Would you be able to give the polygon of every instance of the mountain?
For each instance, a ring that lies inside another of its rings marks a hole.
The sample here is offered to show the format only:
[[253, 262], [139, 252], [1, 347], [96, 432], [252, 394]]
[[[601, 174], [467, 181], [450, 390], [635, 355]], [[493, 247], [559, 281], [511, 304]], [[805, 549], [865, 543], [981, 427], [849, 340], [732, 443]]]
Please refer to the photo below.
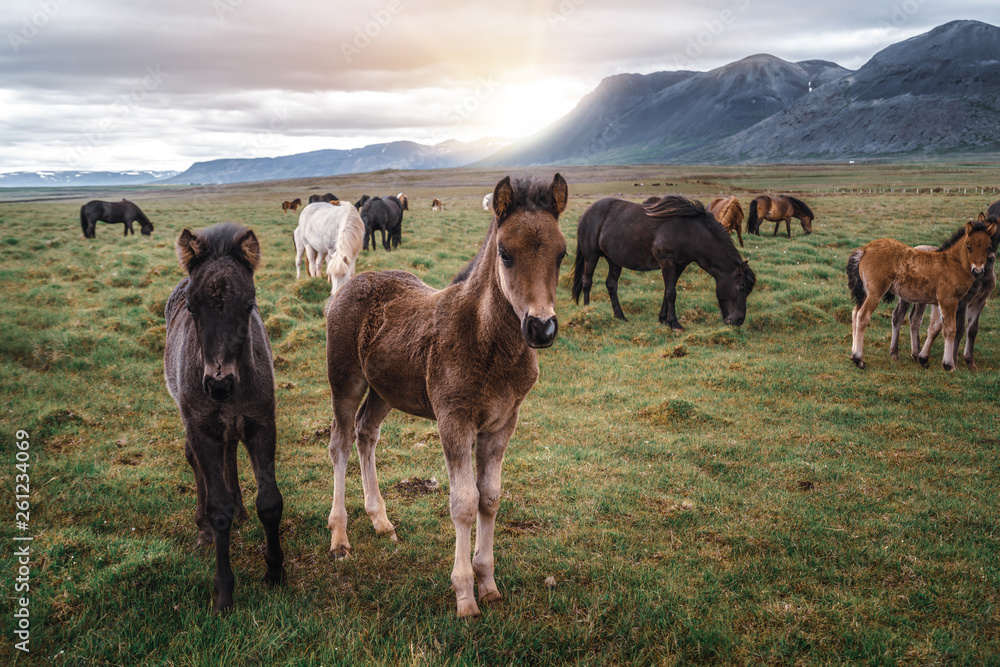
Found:
[[369, 145], [358, 149], [342, 150], [329, 149], [271, 158], [222, 159], [196, 163], [185, 171], [169, 179], [168, 183], [195, 184], [217, 184], [338, 175], [342, 174], [371, 172], [387, 169], [432, 169], [464, 166], [486, 157], [505, 145], [506, 141], [495, 139], [484, 139], [470, 143], [451, 140], [430, 146], [408, 141], [401, 141]]
[[113, 185], [139, 185], [160, 182], [179, 173], [175, 171], [130, 171], [122, 172], [100, 171], [33, 171], [31, 172], [16, 172], [0, 173], [0, 187], [108, 186]]
[[486, 166], [553, 164], [704, 163], [779, 162], [885, 156], [938, 155], [1000, 150], [1000, 28], [976, 21], [955, 21], [882, 50], [855, 73], [823, 59], [791, 63], [769, 55], [755, 55], [708, 72], [664, 72], [648, 75], [620, 75], [606, 79], [569, 114], [537, 134], [511, 146], [482, 162]]
[[760, 162], [843, 159], [864, 156], [940, 155], [1000, 151], [1000, 28], [974, 21], [956, 21], [884, 49], [857, 71], [820, 87], [803, 99], [762, 122], [686, 156], [691, 161], [724, 162]]

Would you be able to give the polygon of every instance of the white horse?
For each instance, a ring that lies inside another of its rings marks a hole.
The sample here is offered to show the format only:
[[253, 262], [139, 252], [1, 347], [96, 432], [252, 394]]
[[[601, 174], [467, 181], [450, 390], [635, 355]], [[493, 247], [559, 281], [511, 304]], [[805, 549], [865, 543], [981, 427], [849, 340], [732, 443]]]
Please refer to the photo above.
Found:
[[489, 211], [492, 207], [493, 193], [491, 192], [484, 196], [482, 203], [483, 207], [483, 210]]
[[306, 206], [300, 214], [298, 225], [293, 234], [296, 250], [296, 280], [301, 276], [301, 255], [306, 254], [308, 275], [318, 278], [321, 274], [320, 267], [326, 262], [326, 275], [331, 284], [331, 296], [353, 276], [357, 257], [360, 252], [364, 236], [364, 225], [357, 210], [348, 202], [341, 202], [337, 205], [325, 202], [314, 202]]

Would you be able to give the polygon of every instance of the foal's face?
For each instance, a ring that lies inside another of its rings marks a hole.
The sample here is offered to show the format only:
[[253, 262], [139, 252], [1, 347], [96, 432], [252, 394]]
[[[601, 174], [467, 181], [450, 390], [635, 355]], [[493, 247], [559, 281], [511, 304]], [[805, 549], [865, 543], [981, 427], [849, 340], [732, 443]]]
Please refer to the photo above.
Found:
[[188, 311], [195, 325], [203, 359], [203, 390], [215, 401], [226, 401], [233, 397], [239, 383], [239, 365], [248, 339], [250, 319], [256, 304], [252, 273], [244, 266], [228, 257], [200, 267], [191, 273], [186, 298]]
[[566, 243], [556, 218], [545, 212], [532, 211], [513, 215], [499, 226], [497, 236], [497, 271], [502, 292], [521, 322], [521, 332], [527, 344], [535, 349], [552, 346], [559, 328], [554, 308], [560, 265], [566, 254]]
[[992, 236], [996, 229], [996, 223], [989, 224], [986, 228], [974, 230], [972, 223], [968, 223], [965, 241], [970, 262], [972, 275], [977, 278], [983, 276], [988, 262], [995, 257], [992, 247]]

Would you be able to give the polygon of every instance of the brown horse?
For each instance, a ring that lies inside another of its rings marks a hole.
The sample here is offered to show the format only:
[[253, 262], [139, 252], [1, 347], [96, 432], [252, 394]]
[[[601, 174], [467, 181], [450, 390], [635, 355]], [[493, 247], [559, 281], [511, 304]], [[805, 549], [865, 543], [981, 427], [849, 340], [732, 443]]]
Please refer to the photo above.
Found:
[[811, 234], [814, 215], [809, 206], [800, 200], [789, 195], [760, 195], [751, 202], [747, 224], [747, 231], [759, 236], [761, 223], [765, 220], [776, 221], [773, 237], [777, 234], [781, 221], [785, 222], [788, 235], [791, 239], [790, 222], [793, 217], [798, 218], [806, 235]]
[[[557, 173], [550, 185], [501, 179], [494, 191], [494, 218], [485, 240], [466, 277], [442, 290], [432, 289], [411, 274], [399, 271], [363, 272], [340, 290], [327, 311], [327, 370], [332, 395], [333, 415], [329, 452], [334, 468], [334, 496], [328, 523], [331, 533], [331, 554], [341, 559], [350, 555], [345, 504], [345, 476], [351, 444], [357, 438], [365, 508], [377, 533], [397, 539], [379, 490], [374, 455], [382, 422], [392, 409], [437, 421], [449, 477], [449, 507], [455, 527], [455, 560], [451, 577], [460, 618], [480, 614], [474, 593], [476, 581], [481, 602], [502, 599], [494, 578], [493, 543], [504, 453], [517, 424], [519, 407], [538, 377], [536, 349], [551, 346], [559, 329], [554, 309], [560, 262], [566, 254], [566, 242], [557, 222], [569, 199], [566, 181]], [[476, 523], [475, 557], [470, 560], [471, 532]]]
[[282, 206], [283, 212], [286, 212], [290, 210], [294, 212], [301, 204], [301, 198], [297, 198], [291, 201], [283, 201]]
[[434, 198], [431, 205], [431, 209], [435, 211], [442, 211], [444, 207], [443, 203], [439, 198]]
[[744, 212], [737, 197], [733, 196], [713, 199], [709, 207], [710, 211], [728, 232], [736, 231], [740, 246], [744, 247], [742, 236], [742, 225], [744, 218]]
[[275, 479], [276, 432], [272, 353], [257, 305], [253, 275], [261, 260], [259, 241], [251, 229], [234, 223], [221, 223], [194, 234], [185, 228], [176, 242], [177, 258], [188, 275], [174, 289], [165, 306], [166, 332], [164, 372], [167, 389], [177, 404], [185, 429], [185, 455], [195, 475], [197, 498], [195, 519], [199, 532], [198, 544], [215, 543], [216, 559], [214, 610], [224, 612], [232, 608], [234, 580], [229, 553], [231, 524], [246, 515], [236, 471], [237, 445], [242, 440], [247, 451], [257, 483], [256, 510], [265, 530], [265, 582], [276, 585], [284, 579], [283, 556], [278, 532], [284, 504]]
[[[978, 333], [980, 316], [997, 283], [994, 268], [997, 250], [1000, 245], [1000, 224], [993, 236], [992, 245], [983, 274], [975, 280], [972, 286], [960, 302], [956, 314], [956, 351], [962, 340], [963, 333], [967, 335], [963, 356], [969, 370], [978, 370], [974, 360], [974, 346]], [[915, 303], [910, 311], [909, 320], [911, 356], [925, 367], [929, 366], [929, 355], [933, 343], [943, 326], [943, 321], [938, 307], [932, 303], [930, 323], [924, 348], [920, 348], [919, 335], [926, 304]], [[911, 304], [901, 299], [892, 312], [892, 336], [890, 346], [890, 357], [897, 361], [899, 333], [908, 308]], [[978, 219], [982, 223], [996, 222], [1000, 213], [1000, 199], [989, 208], [991, 215], [980, 213]], [[936, 246], [915, 246], [919, 250], [936, 251]]]
[[864, 332], [880, 300], [891, 301], [894, 295], [910, 303], [937, 304], [941, 312], [945, 341], [943, 364], [945, 370], [954, 370], [956, 315], [959, 303], [979, 277], [983, 275], [992, 245], [992, 237], [997, 228], [997, 222], [977, 222], [970, 222], [937, 251], [917, 250], [893, 239], [877, 239], [852, 252], [847, 265], [848, 282], [856, 305], [852, 313], [852, 359], [859, 368], [864, 368], [863, 355]]

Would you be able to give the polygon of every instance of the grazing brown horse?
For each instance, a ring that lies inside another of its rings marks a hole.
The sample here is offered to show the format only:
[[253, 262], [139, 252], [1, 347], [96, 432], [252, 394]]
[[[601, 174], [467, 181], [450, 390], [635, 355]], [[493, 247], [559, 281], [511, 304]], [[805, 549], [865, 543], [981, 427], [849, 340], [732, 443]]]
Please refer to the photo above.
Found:
[[442, 211], [444, 206], [442, 201], [438, 198], [434, 198], [431, 205], [431, 209], [435, 211]]
[[984, 274], [997, 222], [970, 222], [937, 251], [917, 250], [893, 239], [884, 238], [875, 240], [852, 252], [847, 265], [848, 282], [856, 305], [852, 313], [852, 359], [859, 368], [864, 368], [863, 355], [864, 332], [880, 300], [891, 301], [894, 295], [910, 303], [937, 304], [940, 309], [945, 340], [943, 366], [946, 371], [954, 369], [956, 316], [959, 303], [979, 277]]
[[760, 235], [760, 225], [765, 219], [776, 222], [773, 237], [777, 234], [781, 221], [785, 222], [789, 238], [791, 238], [790, 223], [793, 217], [798, 218], [806, 235], [811, 234], [814, 215], [810, 208], [802, 201], [789, 195], [760, 195], [751, 202], [747, 224], [747, 232]]
[[267, 334], [256, 304], [253, 275], [261, 260], [259, 242], [251, 229], [232, 223], [223, 223], [195, 233], [184, 228], [175, 246], [179, 262], [188, 275], [175, 287], [165, 307], [166, 331], [164, 370], [167, 389], [177, 404], [185, 429], [185, 455], [195, 474], [197, 501], [195, 519], [199, 532], [199, 544], [215, 543], [214, 609], [223, 613], [232, 607], [234, 582], [229, 555], [230, 531], [233, 521], [246, 516], [236, 472], [237, 445], [241, 439], [248, 453], [258, 488], [256, 507], [266, 538], [264, 582], [275, 584], [284, 579], [283, 556], [278, 532], [284, 503], [275, 478], [276, 427], [272, 356]]
[[651, 198], [643, 205], [611, 197], [599, 200], [587, 208], [578, 220], [576, 257], [571, 296], [577, 301], [582, 293], [585, 305], [589, 304], [593, 275], [601, 256], [607, 260], [609, 268], [606, 284], [615, 318], [626, 320], [617, 295], [618, 281], [623, 268], [639, 271], [660, 270], [664, 281], [664, 297], [658, 320], [676, 330], [683, 330], [675, 311], [676, 281], [689, 264], [695, 263], [715, 278], [717, 300], [724, 323], [740, 326], [745, 320], [747, 299], [755, 285], [756, 277], [748, 262], [744, 261], [730, 236], [700, 202], [675, 195]]
[[[327, 317], [327, 367], [334, 413], [329, 450], [334, 469], [334, 498], [328, 522], [331, 532], [331, 554], [342, 559], [350, 554], [345, 503], [345, 476], [351, 444], [357, 438], [365, 508], [377, 532], [395, 538], [378, 485], [374, 454], [381, 423], [392, 409], [437, 421], [449, 476], [449, 507], [455, 527], [455, 560], [451, 577], [460, 618], [480, 614], [473, 587], [478, 582], [479, 599], [486, 602], [503, 598], [494, 579], [493, 543], [497, 509], [501, 498], [501, 467], [506, 447], [516, 427], [520, 405], [539, 376], [535, 349], [551, 346], [559, 329], [554, 309], [560, 264], [567, 246], [557, 221], [569, 199], [566, 181], [557, 173], [550, 185], [502, 179], [494, 189], [494, 220], [466, 278], [441, 290], [432, 289], [411, 274], [399, 271], [364, 272], [354, 277], [332, 300]], [[471, 532], [476, 524], [475, 556], [470, 560]]]
[[403, 193], [401, 192], [396, 195], [397, 200], [400, 202], [403, 211], [409, 210], [408, 205], [408, 197]]
[[[1000, 245], [1000, 223], [993, 235], [992, 245], [983, 274], [975, 280], [972, 286], [959, 303], [956, 315], [956, 351], [962, 340], [963, 332], [967, 336], [963, 356], [969, 370], [978, 370], [974, 360], [974, 346], [978, 333], [980, 316], [997, 283], [994, 269], [997, 250]], [[940, 310], [935, 303], [931, 305], [930, 323], [924, 348], [920, 348], [919, 333], [927, 304], [915, 303], [910, 311], [909, 320], [911, 356], [925, 367], [929, 366], [929, 356], [933, 343], [943, 326]], [[892, 336], [890, 346], [890, 357], [897, 361], [899, 333], [908, 308], [911, 304], [901, 299], [892, 312]], [[990, 207], [991, 215], [980, 213], [978, 219], [982, 223], [996, 222], [1000, 212], [1000, 200]], [[937, 247], [922, 245], [915, 248], [919, 250], [936, 251]]]
[[291, 201], [283, 201], [282, 206], [283, 212], [287, 212], [290, 210], [294, 212], [301, 204], [301, 198], [297, 198]]
[[744, 212], [737, 197], [733, 196], [713, 199], [709, 207], [710, 211], [721, 224], [730, 232], [735, 231], [738, 237], [740, 247], [744, 247], [742, 236], [742, 226], [744, 219]]

